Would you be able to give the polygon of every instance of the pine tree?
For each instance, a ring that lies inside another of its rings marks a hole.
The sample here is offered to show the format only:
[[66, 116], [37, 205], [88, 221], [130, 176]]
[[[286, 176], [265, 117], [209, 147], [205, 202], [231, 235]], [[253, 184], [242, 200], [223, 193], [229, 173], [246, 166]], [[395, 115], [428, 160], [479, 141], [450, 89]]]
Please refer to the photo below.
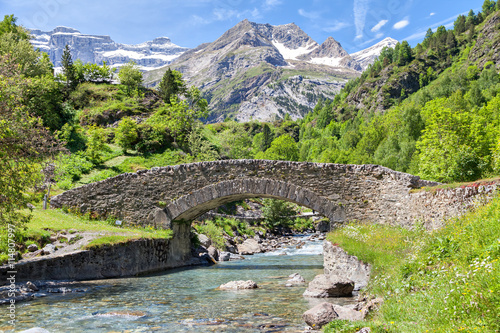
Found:
[[456, 35], [458, 35], [466, 31], [466, 19], [464, 15], [459, 15], [454, 23], [454, 30]]
[[182, 74], [176, 70], [172, 70], [168, 68], [163, 77], [159, 85], [159, 91], [162, 98], [167, 104], [171, 104], [171, 97], [186, 93], [186, 87], [184, 82], [182, 78]]
[[76, 82], [75, 77], [75, 70], [72, 59], [71, 53], [68, 45], [66, 45], [62, 56], [61, 61], [63, 73], [65, 75], [66, 79], [66, 91], [71, 91], [74, 87]]

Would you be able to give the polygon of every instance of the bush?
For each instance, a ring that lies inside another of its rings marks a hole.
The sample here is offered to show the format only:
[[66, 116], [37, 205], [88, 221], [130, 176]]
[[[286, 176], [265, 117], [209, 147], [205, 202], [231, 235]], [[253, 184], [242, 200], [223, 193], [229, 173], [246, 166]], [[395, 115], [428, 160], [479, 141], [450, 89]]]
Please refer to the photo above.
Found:
[[225, 250], [225, 239], [223, 238], [224, 230], [220, 227], [216, 226], [213, 221], [208, 220], [204, 222], [204, 224], [194, 226], [198, 233], [203, 234], [210, 238], [214, 247], [221, 250]]

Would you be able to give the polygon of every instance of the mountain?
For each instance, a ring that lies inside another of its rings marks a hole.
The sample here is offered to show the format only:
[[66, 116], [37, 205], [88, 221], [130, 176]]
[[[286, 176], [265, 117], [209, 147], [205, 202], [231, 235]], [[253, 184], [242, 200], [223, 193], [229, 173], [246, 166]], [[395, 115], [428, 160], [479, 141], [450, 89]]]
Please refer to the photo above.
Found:
[[359, 51], [350, 55], [361, 67], [364, 71], [368, 66], [368, 65], [373, 63], [374, 61], [380, 54], [383, 48], [386, 47], [394, 48], [398, 42], [398, 41], [392, 38], [388, 37], [374, 45], [366, 49]]
[[73, 28], [63, 27], [58, 27], [49, 32], [38, 30], [31, 30], [33, 46], [49, 54], [50, 59], [54, 63], [56, 67], [60, 67], [60, 62], [64, 47], [68, 44], [72, 52], [73, 60], [80, 59], [85, 63], [89, 62], [93, 63], [102, 64], [105, 60], [109, 66], [118, 67], [126, 63], [130, 60], [134, 60], [143, 70], [148, 70], [161, 67], [169, 64], [175, 59], [189, 49], [173, 44], [168, 37], [155, 38], [154, 40], [135, 45], [120, 44], [113, 41], [109, 36], [89, 35], [83, 34]]
[[[212, 122], [219, 122], [230, 116], [239, 121], [247, 121], [252, 119], [267, 120], [278, 117], [282, 118], [288, 113], [292, 119], [301, 118], [313, 108], [321, 98], [333, 98], [349, 79], [359, 77], [362, 66], [342, 48], [341, 44], [330, 37], [320, 45], [293, 23], [276, 26], [251, 22], [247, 20], [243, 20], [212, 43], [206, 43], [184, 53], [167, 67], [182, 72], [188, 84], [198, 86], [208, 101], [211, 113], [207, 121]], [[166, 67], [145, 73], [145, 82], [150, 86], [158, 85], [165, 71]]]

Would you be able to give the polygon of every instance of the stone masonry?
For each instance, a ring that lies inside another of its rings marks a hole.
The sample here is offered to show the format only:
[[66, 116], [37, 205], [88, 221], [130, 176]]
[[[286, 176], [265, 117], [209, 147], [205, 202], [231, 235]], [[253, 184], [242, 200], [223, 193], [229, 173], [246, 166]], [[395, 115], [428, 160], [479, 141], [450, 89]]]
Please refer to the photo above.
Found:
[[204, 162], [154, 168], [133, 173], [128, 173], [70, 190], [52, 198], [51, 207], [69, 207], [85, 212], [91, 212], [106, 216], [112, 215], [129, 223], [150, 224], [170, 228], [172, 221], [188, 221], [224, 203], [252, 197], [261, 197], [282, 199], [308, 207], [327, 217], [336, 224], [351, 220], [372, 221], [379, 223], [406, 225], [411, 224], [415, 217], [408, 208], [411, 200], [410, 190], [424, 186], [435, 185], [436, 183], [425, 181], [416, 176], [391, 170], [377, 165], [349, 165], [260, 160], [226, 160], [223, 161]]

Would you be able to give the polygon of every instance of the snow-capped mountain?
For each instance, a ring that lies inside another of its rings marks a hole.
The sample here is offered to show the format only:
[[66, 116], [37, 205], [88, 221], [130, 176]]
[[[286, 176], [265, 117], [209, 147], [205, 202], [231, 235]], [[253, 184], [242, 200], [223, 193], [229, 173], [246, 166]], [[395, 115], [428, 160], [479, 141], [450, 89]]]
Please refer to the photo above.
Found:
[[85, 63], [89, 62], [93, 63], [102, 64], [105, 60], [109, 66], [118, 67], [126, 63], [130, 60], [134, 60], [143, 70], [148, 70], [164, 66], [170, 63], [188, 49], [172, 43], [169, 38], [165, 37], [156, 38], [152, 41], [147, 42], [135, 45], [129, 45], [114, 42], [109, 36], [89, 35], [83, 34], [73, 28], [63, 27], [58, 27], [48, 33], [40, 30], [30, 30], [34, 38], [31, 41], [34, 47], [49, 54], [50, 59], [54, 63], [56, 67], [60, 66], [61, 57], [66, 44], [70, 46], [73, 60], [79, 59]]
[[[188, 84], [198, 86], [207, 99], [212, 112], [208, 120], [216, 123], [230, 116], [240, 121], [247, 121], [251, 119], [264, 120], [283, 117], [287, 113], [294, 119], [301, 118], [315, 106], [320, 98], [332, 99], [348, 79], [358, 77], [362, 67], [331, 36], [320, 45], [293, 23], [275, 26], [268, 24], [260, 24], [243, 20], [212, 43], [206, 43], [184, 53], [167, 67], [181, 71]], [[162, 68], [145, 73], [145, 82], [151, 86], [158, 84], [167, 68]]]
[[351, 57], [360, 64], [362, 70], [365, 70], [368, 66], [374, 62], [375, 58], [379, 56], [383, 48], [386, 47], [394, 48], [398, 41], [392, 38], [388, 37], [374, 45], [366, 49], [359, 51], [355, 53], [351, 54]]

